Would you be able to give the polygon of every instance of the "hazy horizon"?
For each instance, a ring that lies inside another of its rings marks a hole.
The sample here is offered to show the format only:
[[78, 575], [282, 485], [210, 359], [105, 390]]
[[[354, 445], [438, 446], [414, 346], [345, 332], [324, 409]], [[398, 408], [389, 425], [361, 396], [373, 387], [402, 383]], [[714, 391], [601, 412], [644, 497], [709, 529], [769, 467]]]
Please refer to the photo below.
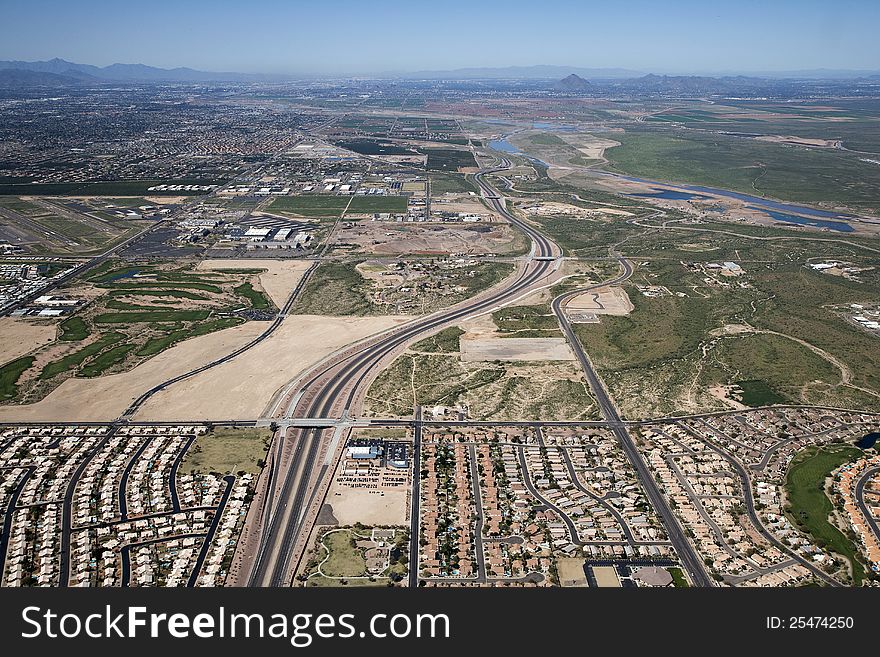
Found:
[[187, 67], [206, 71], [298, 75], [369, 75], [466, 68], [496, 68], [543, 65], [585, 68], [619, 68], [648, 73], [697, 74], [772, 73], [814, 69], [872, 71], [880, 69], [880, 50], [874, 32], [880, 21], [880, 3], [861, 1], [826, 2], [783, 0], [773, 3], [751, 0], [710, 6], [691, 0], [662, 4], [636, 0], [618, 8], [595, 3], [552, 0], [539, 6], [517, 0], [476, 4], [452, 0], [435, 6], [391, 1], [364, 3], [340, 0], [331, 6], [261, 0], [244, 5], [227, 0], [175, 3], [159, 0], [146, 9], [98, 0], [71, 5], [50, 0], [40, 0], [5, 8], [0, 34], [0, 59], [33, 61], [59, 58], [86, 64], [138, 63], [165, 68]]

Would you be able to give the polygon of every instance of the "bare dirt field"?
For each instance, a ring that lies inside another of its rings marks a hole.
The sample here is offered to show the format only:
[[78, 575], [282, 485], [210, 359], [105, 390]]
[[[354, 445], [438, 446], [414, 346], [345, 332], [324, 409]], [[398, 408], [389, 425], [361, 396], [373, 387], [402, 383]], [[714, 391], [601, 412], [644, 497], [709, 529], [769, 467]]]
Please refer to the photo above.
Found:
[[598, 587], [620, 587], [621, 584], [614, 566], [594, 566], [593, 571]]
[[449, 193], [432, 198], [432, 211], [437, 212], [453, 212], [457, 213], [461, 212], [479, 214], [490, 217], [494, 220], [504, 221], [502, 216], [490, 210], [479, 201], [479, 197], [469, 195], [447, 194]]
[[338, 232], [336, 238], [337, 244], [355, 244], [361, 252], [379, 255], [392, 255], [429, 252], [446, 253], [487, 253], [506, 254], [515, 251], [521, 243], [521, 237], [506, 224], [402, 224], [370, 221], [357, 223]]
[[550, 201], [544, 201], [534, 202], [530, 199], [529, 203], [520, 205], [520, 209], [532, 216], [548, 217], [559, 216], [583, 218], [587, 219], [596, 218], [602, 218], [602, 215], [629, 216], [633, 216], [633, 213], [620, 209], [604, 207], [592, 208], [585, 208], [566, 203]]
[[145, 404], [135, 417], [140, 420], [217, 419], [252, 419], [261, 415], [276, 391], [295, 378], [303, 371], [342, 346], [404, 322], [412, 318], [391, 316], [375, 317], [337, 317], [306, 315], [287, 316], [281, 327], [266, 340], [234, 359], [174, 385], [158, 393]]
[[574, 356], [564, 338], [505, 338], [487, 339], [460, 340], [461, 360], [465, 362], [490, 361], [498, 360], [509, 361], [565, 361], [574, 360]]
[[0, 322], [0, 364], [4, 364], [26, 354], [32, 350], [55, 339], [56, 333], [56, 325], [8, 317], [1, 317]]
[[282, 307], [290, 294], [311, 264], [303, 260], [246, 259], [234, 260], [216, 259], [218, 260], [205, 260], [200, 263], [197, 268], [207, 270], [240, 269], [266, 269], [267, 271], [259, 275], [259, 284], [277, 307]]
[[557, 569], [560, 585], [563, 587], [585, 587], [589, 585], [584, 570], [584, 559], [578, 558], [557, 558]]
[[352, 525], [359, 522], [365, 525], [401, 525], [406, 523], [407, 507], [407, 489], [395, 490], [383, 490], [355, 489], [344, 487], [334, 486], [329, 492], [325, 502], [332, 507], [332, 512], [339, 525]]
[[[205, 364], [242, 346], [266, 328], [263, 322], [248, 322], [241, 325], [187, 340], [161, 353], [128, 372], [88, 379], [69, 378], [45, 398], [35, 404], [0, 406], [0, 421], [110, 421], [119, 417], [133, 400], [150, 388], [168, 379]], [[199, 405], [199, 396], [177, 400], [180, 405]]]
[[797, 136], [777, 135], [762, 135], [755, 138], [758, 141], [764, 141], [776, 143], [780, 143], [819, 147], [824, 148], [834, 148], [841, 144], [839, 140], [824, 139], [818, 138], [806, 138]]
[[566, 305], [566, 309], [572, 311], [587, 311], [599, 315], [606, 315], [625, 316], [630, 314], [634, 308], [625, 290], [620, 287], [605, 287], [580, 294], [569, 301]]

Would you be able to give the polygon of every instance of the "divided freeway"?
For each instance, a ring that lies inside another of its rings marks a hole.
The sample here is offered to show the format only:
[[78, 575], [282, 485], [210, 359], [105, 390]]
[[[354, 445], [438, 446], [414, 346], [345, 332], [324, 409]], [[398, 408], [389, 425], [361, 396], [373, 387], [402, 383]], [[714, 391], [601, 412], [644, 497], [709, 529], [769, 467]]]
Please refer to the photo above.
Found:
[[[279, 410], [280, 417], [328, 418], [348, 416], [384, 363], [409, 344], [457, 321], [490, 311], [515, 300], [542, 285], [547, 277], [558, 269], [561, 251], [557, 245], [507, 209], [505, 199], [486, 181], [485, 176], [510, 168], [510, 161], [503, 158], [498, 166], [481, 170], [473, 178], [487, 203], [532, 241], [532, 250], [517, 275], [489, 292], [362, 342], [328, 359], [314, 369], [288, 395], [287, 407]], [[317, 428], [296, 430], [293, 444], [286, 431], [280, 431], [278, 453], [289, 452], [289, 458], [275, 469], [273, 486], [266, 488], [264, 494], [276, 503], [268, 518], [257, 518], [258, 547], [244, 582], [252, 586], [285, 586], [291, 583], [306, 547], [307, 539], [333, 472], [339, 428], [331, 441], [327, 428]], [[649, 498], [663, 519], [671, 539], [694, 583], [699, 586], [712, 586], [701, 562], [675, 519], [637, 451], [623, 423], [565, 317], [562, 307], [569, 297], [585, 290], [578, 290], [554, 299], [554, 310], [582, 366], [607, 421], [639, 474]], [[603, 286], [623, 281], [632, 274], [631, 264], [620, 258], [624, 272]], [[416, 555], [410, 554], [410, 585], [417, 583]], [[416, 552], [419, 537], [413, 535], [411, 551]], [[410, 531], [417, 534], [418, 522], [415, 518]], [[322, 453], [324, 461], [316, 468]]]
[[[533, 242], [532, 252], [520, 272], [503, 286], [451, 308], [424, 317], [358, 345], [326, 361], [316, 369], [293, 397], [294, 411], [283, 416], [322, 418], [346, 414], [354, 405], [387, 359], [412, 342], [458, 321], [496, 308], [517, 298], [541, 285], [558, 267], [559, 247], [508, 211], [503, 200], [484, 179], [485, 174], [509, 168], [510, 162], [504, 159], [499, 167], [484, 170], [474, 175], [474, 179], [493, 208], [528, 236]], [[280, 586], [290, 583], [302, 555], [304, 535], [308, 533], [314, 502], [320, 490], [329, 483], [325, 480], [333, 472], [326, 461], [316, 474], [314, 467], [321, 451], [328, 443], [322, 429], [299, 432], [293, 455], [279, 476], [280, 486], [270, 493], [279, 501], [269, 521], [260, 528], [262, 536], [248, 583], [255, 586]]]

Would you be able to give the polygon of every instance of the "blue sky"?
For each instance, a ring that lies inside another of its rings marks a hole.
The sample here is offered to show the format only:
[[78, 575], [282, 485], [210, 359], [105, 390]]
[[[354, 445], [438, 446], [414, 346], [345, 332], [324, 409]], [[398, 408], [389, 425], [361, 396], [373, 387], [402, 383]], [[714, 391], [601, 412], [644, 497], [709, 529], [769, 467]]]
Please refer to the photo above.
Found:
[[485, 66], [548, 64], [591, 67], [620, 67], [655, 73], [748, 72], [822, 68], [880, 69], [880, 0], [842, 0], [818, 2], [812, 0], [656, 1], [531, 0], [482, 1], [441, 0], [304, 2], [300, 1], [156, 0], [151, 2], [105, 1], [0, 0], [0, 59], [36, 60], [57, 57], [88, 64], [141, 63], [164, 67], [185, 66], [207, 70], [278, 73], [349, 74]]

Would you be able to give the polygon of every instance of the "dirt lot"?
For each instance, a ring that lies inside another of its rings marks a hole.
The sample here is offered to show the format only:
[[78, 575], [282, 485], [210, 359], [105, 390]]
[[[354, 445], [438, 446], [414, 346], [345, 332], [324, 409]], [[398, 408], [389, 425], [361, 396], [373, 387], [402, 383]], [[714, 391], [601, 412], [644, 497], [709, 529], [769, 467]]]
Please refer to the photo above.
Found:
[[251, 419], [260, 416], [277, 391], [304, 370], [340, 347], [411, 319], [393, 316], [373, 317], [332, 317], [308, 315], [287, 316], [281, 327], [269, 338], [239, 357], [172, 386], [160, 392], [148, 401], [135, 417], [140, 420], [218, 419]]
[[614, 566], [594, 566], [593, 571], [598, 587], [612, 587], [616, 588], [621, 586], [616, 570]]
[[567, 361], [574, 360], [574, 356], [564, 338], [498, 338], [496, 339], [473, 339], [460, 341], [461, 355], [461, 360], [465, 362], [488, 361], [502, 360], [507, 361]]
[[520, 209], [532, 216], [550, 217], [557, 216], [588, 218], [602, 218], [602, 215], [629, 216], [633, 216], [633, 213], [620, 209], [603, 207], [597, 208], [585, 208], [565, 203], [549, 201], [542, 201], [535, 203], [530, 200], [530, 202], [519, 205]]
[[207, 270], [240, 269], [267, 269], [265, 273], [259, 275], [259, 284], [277, 307], [282, 307], [288, 297], [311, 263], [301, 260], [242, 259], [238, 260], [216, 259], [218, 260], [205, 260], [200, 263], [197, 268]]
[[600, 315], [606, 315], [625, 316], [630, 314], [634, 308], [625, 290], [619, 287], [606, 287], [583, 293], [573, 298], [566, 304], [566, 309], [570, 311], [585, 311]]
[[584, 587], [588, 586], [587, 578], [584, 572], [584, 559], [576, 558], [559, 558], [557, 561], [557, 569], [560, 585], [564, 587]]
[[340, 230], [336, 237], [336, 244], [355, 244], [359, 252], [381, 255], [392, 255], [414, 253], [486, 253], [507, 254], [518, 250], [522, 238], [507, 224], [403, 224], [371, 221], [358, 223]]
[[365, 525], [401, 525], [406, 523], [407, 490], [403, 489], [399, 490], [363, 490], [334, 486], [329, 493], [325, 502], [332, 507], [333, 515], [340, 525], [352, 525], [359, 522]]
[[[266, 328], [263, 322], [249, 322], [241, 325], [185, 341], [157, 355], [129, 372], [89, 379], [69, 378], [41, 401], [33, 404], [0, 406], [0, 421], [107, 421], [116, 419], [137, 396], [161, 382], [207, 363], [242, 346]], [[199, 405], [199, 396], [192, 396], [177, 400], [178, 406], [189, 407]]]
[[56, 328], [54, 324], [37, 322], [32, 320], [25, 320], [3, 316], [0, 320], [0, 364], [4, 364], [19, 357], [44, 344], [54, 340], [56, 333]]

